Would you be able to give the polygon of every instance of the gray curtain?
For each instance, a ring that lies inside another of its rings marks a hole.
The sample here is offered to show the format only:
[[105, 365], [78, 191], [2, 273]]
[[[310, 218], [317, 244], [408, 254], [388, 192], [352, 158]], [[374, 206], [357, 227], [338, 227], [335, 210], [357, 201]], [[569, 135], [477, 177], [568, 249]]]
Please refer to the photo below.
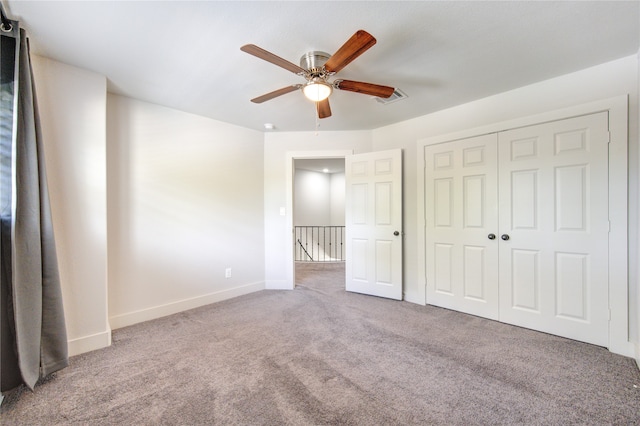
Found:
[[[2, 391], [23, 383], [32, 390], [38, 380], [68, 365], [67, 340], [57, 260], [49, 202], [44, 159], [43, 145], [30, 60], [28, 40], [23, 29], [17, 31], [18, 23], [14, 21], [14, 30], [9, 34], [2, 32], [2, 39], [14, 38], [15, 54], [12, 85], [10, 75], [5, 75], [4, 57], [11, 49], [2, 49], [3, 111], [9, 96], [4, 89], [12, 91], [13, 105], [10, 142], [2, 140], [2, 251], [2, 306], [3, 310], [2, 345]], [[8, 134], [5, 130], [9, 125], [3, 112], [2, 137]], [[9, 371], [10, 379], [5, 383], [4, 375]], [[10, 188], [6, 183], [9, 173], [11, 182]], [[6, 201], [11, 198], [10, 207]]]

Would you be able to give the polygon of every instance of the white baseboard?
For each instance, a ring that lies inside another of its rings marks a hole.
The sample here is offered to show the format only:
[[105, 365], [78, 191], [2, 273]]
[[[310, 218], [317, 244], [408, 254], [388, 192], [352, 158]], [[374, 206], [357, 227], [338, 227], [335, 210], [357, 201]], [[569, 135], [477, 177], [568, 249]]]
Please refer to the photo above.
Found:
[[68, 355], [73, 356], [99, 349], [107, 347], [111, 345], [111, 330], [106, 330], [106, 331], [83, 337], [68, 340]]
[[274, 290], [292, 290], [292, 286], [290, 282], [286, 280], [267, 280], [265, 283], [265, 289]]
[[265, 289], [265, 282], [257, 282], [200, 296], [181, 300], [162, 305], [128, 313], [111, 316], [109, 320], [111, 328], [116, 329], [146, 321], [159, 318], [177, 313], [202, 306], [240, 296]]
[[639, 369], [640, 369], [640, 343], [635, 343], [635, 357], [636, 363]]

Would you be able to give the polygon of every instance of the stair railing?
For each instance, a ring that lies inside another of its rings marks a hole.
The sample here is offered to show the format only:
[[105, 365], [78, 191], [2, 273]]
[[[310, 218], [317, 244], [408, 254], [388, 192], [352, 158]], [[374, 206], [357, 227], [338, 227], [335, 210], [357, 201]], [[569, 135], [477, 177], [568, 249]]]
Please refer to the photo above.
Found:
[[294, 237], [296, 242], [295, 261], [320, 262], [343, 262], [345, 259], [344, 245], [345, 235], [345, 226], [294, 226]]

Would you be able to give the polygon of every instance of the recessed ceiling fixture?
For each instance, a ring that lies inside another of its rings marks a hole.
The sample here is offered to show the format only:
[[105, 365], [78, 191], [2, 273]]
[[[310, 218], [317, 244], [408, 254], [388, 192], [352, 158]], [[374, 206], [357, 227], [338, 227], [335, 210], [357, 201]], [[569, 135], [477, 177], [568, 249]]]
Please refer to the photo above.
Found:
[[325, 173], [329, 173], [329, 169], [328, 168], [324, 168], [323, 171]]
[[274, 124], [270, 123], [265, 123], [264, 126], [265, 129], [268, 130], [273, 130], [275, 128]]
[[298, 66], [255, 45], [251, 44], [242, 46], [241, 50], [303, 77], [308, 81], [304, 84], [296, 84], [282, 88], [250, 100], [255, 103], [261, 103], [302, 88], [305, 97], [316, 103], [317, 118], [326, 118], [331, 116], [331, 110], [328, 99], [334, 89], [349, 91], [384, 98], [391, 96], [396, 90], [392, 87], [369, 83], [338, 79], [330, 83], [329, 78], [333, 76], [375, 44], [376, 40], [372, 35], [363, 30], [359, 30], [332, 55], [325, 52], [313, 51], [303, 55]]

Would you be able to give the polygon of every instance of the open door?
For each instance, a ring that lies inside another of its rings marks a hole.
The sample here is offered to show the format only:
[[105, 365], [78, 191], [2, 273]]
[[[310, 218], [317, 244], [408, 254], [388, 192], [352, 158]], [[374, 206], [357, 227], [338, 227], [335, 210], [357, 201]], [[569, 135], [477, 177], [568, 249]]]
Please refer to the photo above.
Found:
[[402, 300], [402, 149], [393, 150], [346, 156], [345, 162], [346, 197], [345, 210], [346, 238], [346, 290], [381, 297]]

